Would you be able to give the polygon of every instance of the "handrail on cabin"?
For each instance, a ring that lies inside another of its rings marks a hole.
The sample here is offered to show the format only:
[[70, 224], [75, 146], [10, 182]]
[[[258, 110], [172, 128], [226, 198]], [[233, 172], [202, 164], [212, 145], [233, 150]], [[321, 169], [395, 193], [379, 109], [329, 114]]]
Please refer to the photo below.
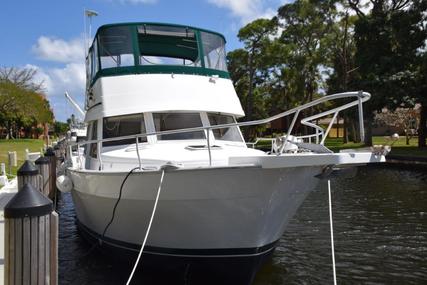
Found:
[[[286, 133], [285, 142], [287, 142], [290, 135], [301, 111], [325, 102], [339, 99], [355, 97], [358, 98], [353, 101], [326, 111], [307, 117], [300, 119], [301, 124], [315, 129], [316, 133], [297, 137], [301, 139], [316, 137], [316, 143], [318, 144], [319, 136], [323, 137], [319, 144], [323, 144], [339, 112], [354, 106], [358, 105], [360, 139], [364, 140], [364, 128], [362, 104], [370, 99], [371, 95], [369, 93], [361, 91], [348, 92], [340, 93], [325, 96], [270, 117], [263, 119], [250, 121], [199, 127], [162, 131], [158, 131], [104, 139], [89, 140], [76, 143], [71, 143], [70, 146], [76, 145], [79, 147], [88, 144], [97, 143], [98, 157], [101, 158], [101, 147], [100, 143], [128, 139], [135, 139], [138, 146], [138, 139], [153, 135], [163, 135], [202, 131], [206, 131], [209, 156], [209, 165], [211, 165], [211, 147], [209, 139], [209, 130], [237, 127], [260, 125], [265, 124], [286, 116], [294, 114], [291, 125]], [[330, 122], [326, 130], [311, 121], [333, 114], [333, 118]], [[278, 155], [282, 154], [285, 144], [284, 142], [279, 150]], [[140, 160], [139, 153], [137, 149], [138, 160]]]

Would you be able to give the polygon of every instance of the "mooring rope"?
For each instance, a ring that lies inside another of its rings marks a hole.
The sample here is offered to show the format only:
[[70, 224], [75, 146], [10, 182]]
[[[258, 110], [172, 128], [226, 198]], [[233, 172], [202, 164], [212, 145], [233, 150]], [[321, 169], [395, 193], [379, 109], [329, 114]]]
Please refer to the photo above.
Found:
[[165, 170], [163, 168], [159, 184], [157, 194], [154, 205], [149, 223], [143, 242], [136, 261], [134, 265], [133, 269], [130, 275], [126, 284], [127, 285], [129, 285], [132, 279], [137, 267], [143, 252], [151, 227], [152, 223], [156, 210], [160, 194], [163, 181], [164, 175]]
[[335, 260], [334, 245], [333, 226], [332, 208], [331, 195], [331, 188], [330, 181], [328, 178], [328, 189], [329, 205], [329, 209], [330, 227], [331, 245], [332, 257], [333, 273], [334, 285], [336, 285], [337, 284], [336, 279], [336, 269]]

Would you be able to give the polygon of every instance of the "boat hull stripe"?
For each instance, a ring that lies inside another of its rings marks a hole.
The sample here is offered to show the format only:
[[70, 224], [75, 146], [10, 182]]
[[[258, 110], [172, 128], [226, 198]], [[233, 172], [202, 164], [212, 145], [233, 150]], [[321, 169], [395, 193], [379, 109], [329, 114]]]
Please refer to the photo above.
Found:
[[[208, 249], [189, 249], [173, 248], [169, 248], [150, 246], [145, 246], [144, 252], [152, 254], [166, 255], [177, 256], [211, 257], [238, 256], [253, 256], [260, 255], [272, 250], [274, 248], [278, 241], [276, 241], [260, 247], [248, 248], [230, 248]], [[103, 237], [102, 241], [113, 247], [121, 248], [126, 250], [139, 252], [141, 245], [135, 244], [113, 239], [107, 237]], [[79, 221], [78, 220], [78, 225], [81, 230], [90, 235], [91, 239], [101, 239], [101, 235], [93, 231]]]

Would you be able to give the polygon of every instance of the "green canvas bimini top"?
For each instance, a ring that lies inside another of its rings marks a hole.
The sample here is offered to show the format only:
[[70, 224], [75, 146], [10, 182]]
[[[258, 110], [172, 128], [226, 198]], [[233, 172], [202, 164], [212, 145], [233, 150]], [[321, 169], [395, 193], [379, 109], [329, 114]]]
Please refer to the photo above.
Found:
[[96, 37], [98, 33], [104, 29], [112, 27], [121, 26], [140, 26], [147, 25], [158, 26], [175, 27], [192, 29], [192, 30], [205, 32], [218, 35], [219, 36], [221, 36], [225, 43], [226, 41], [225, 37], [221, 34], [217, 32], [210, 30], [186, 25], [176, 24], [167, 23], [151, 22], [126, 22], [122, 23], [118, 23], [106, 24], [99, 27], [95, 36]]
[[97, 31], [92, 45], [89, 51], [88, 60], [90, 74], [91, 86], [99, 77], [110, 76], [117, 76], [131, 74], [176, 73], [208, 76], [215, 75], [224, 78], [230, 78], [226, 67], [225, 40], [223, 35], [216, 32], [185, 25], [145, 22], [134, 22], [130, 23], [120, 23], [103, 25]]

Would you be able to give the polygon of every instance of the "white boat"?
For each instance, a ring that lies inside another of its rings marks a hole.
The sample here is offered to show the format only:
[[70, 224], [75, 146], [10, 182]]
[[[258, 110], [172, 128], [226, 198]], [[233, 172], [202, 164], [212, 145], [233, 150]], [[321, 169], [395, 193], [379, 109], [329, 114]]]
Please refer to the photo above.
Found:
[[[242, 285], [250, 283], [258, 267], [272, 251], [299, 206], [320, 181], [316, 176], [327, 174], [332, 166], [354, 165], [385, 161], [383, 153], [370, 151], [333, 153], [323, 145], [335, 118], [342, 110], [356, 106], [362, 115], [362, 104], [371, 96], [364, 92], [350, 92], [326, 96], [312, 102], [263, 120], [237, 123], [244, 113], [227, 71], [225, 55], [225, 38], [216, 32], [187, 26], [152, 23], [126, 23], [101, 26], [97, 32], [87, 58], [86, 123], [88, 127], [87, 141], [78, 143], [79, 147], [85, 146], [85, 154], [78, 153], [66, 174], [72, 179], [72, 193], [79, 225], [86, 237], [102, 240], [102, 246], [135, 256], [141, 248], [160, 184], [161, 191], [153, 222], [144, 251], [143, 260], [157, 262], [163, 266], [182, 266], [182, 273], [198, 278], [190, 271], [204, 265], [211, 269], [218, 265], [220, 273], [215, 273], [229, 281], [236, 277]], [[264, 124], [289, 115], [292, 122], [280, 139], [271, 139], [273, 150], [266, 152], [247, 146], [240, 131], [241, 126]], [[305, 118], [301, 116], [306, 109], [324, 102], [343, 98], [353, 98], [339, 107]], [[334, 116], [326, 130], [315, 124], [316, 118]], [[297, 123], [313, 129], [313, 134], [297, 136]], [[361, 117], [361, 133], [363, 137], [363, 121]], [[226, 269], [233, 268], [231, 275]]]

